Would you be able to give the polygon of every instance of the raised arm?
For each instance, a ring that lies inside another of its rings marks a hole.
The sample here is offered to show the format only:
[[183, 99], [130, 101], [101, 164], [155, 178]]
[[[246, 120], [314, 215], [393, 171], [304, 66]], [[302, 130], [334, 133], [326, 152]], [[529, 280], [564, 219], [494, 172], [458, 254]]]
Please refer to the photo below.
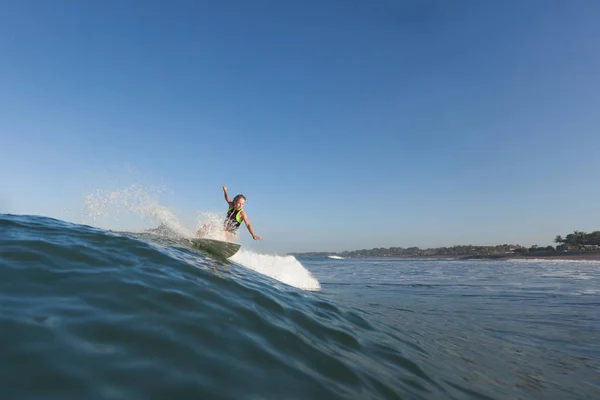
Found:
[[225, 185], [222, 187], [223, 189], [225, 199], [229, 205], [230, 204], [232, 203], [232, 202], [229, 196], [227, 191], [227, 187]]

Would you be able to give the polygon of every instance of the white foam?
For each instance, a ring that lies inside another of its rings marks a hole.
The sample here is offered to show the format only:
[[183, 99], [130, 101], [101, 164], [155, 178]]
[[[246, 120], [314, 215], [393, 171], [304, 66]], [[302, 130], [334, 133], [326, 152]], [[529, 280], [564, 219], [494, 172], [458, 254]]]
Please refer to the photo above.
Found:
[[600, 293], [600, 289], [584, 289], [579, 291], [578, 290], [577, 294], [582, 295], [599, 295]]
[[280, 281], [294, 287], [305, 290], [317, 291], [321, 288], [317, 279], [293, 256], [283, 256], [260, 254], [241, 248], [240, 251], [230, 258], [230, 260], [252, 270]]
[[554, 259], [534, 258], [529, 259], [512, 259], [509, 261], [517, 263], [517, 262], [522, 263], [534, 263], [557, 264], [563, 264], [567, 263], [574, 264], [600, 264], [600, 260], [596, 260], [574, 259]]

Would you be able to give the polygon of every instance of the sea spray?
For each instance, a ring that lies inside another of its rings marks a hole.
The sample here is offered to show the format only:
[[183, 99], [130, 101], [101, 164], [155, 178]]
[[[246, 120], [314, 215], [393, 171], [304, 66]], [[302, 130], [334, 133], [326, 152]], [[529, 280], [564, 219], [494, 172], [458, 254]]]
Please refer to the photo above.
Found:
[[149, 222], [153, 224], [152, 228], [159, 226], [179, 237], [190, 237], [194, 234], [192, 230], [184, 226], [181, 221], [172, 210], [160, 204], [158, 199], [162, 191], [156, 188], [143, 187], [139, 185], [132, 185], [124, 189], [116, 190], [109, 190], [97, 189], [84, 196], [85, 215], [96, 223], [100, 223], [109, 227], [113, 225], [120, 225], [120, 229], [136, 230], [141, 221], [136, 218], [141, 218], [142, 222]]
[[196, 217], [196, 227], [195, 231], [200, 232], [202, 237], [211, 239], [220, 240], [225, 240], [223, 223], [225, 216], [224, 214], [216, 212], [207, 212], [201, 213]]

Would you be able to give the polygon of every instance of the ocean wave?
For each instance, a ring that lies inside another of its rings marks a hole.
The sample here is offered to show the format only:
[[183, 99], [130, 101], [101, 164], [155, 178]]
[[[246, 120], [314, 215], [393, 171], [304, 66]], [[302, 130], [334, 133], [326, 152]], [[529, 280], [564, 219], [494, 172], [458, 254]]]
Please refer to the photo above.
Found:
[[386, 336], [358, 311], [343, 308], [315, 292], [302, 290], [315, 288], [311, 276], [297, 260], [284, 257], [282, 270], [277, 272], [266, 257], [242, 253], [230, 263], [214, 260], [184, 247], [171, 246], [169, 240], [149, 240], [138, 235], [114, 232], [42, 217], [3, 215], [0, 219], [1, 238], [0, 289], [0, 360], [6, 367], [0, 380], [5, 398], [103, 398], [120, 399], [177, 397], [182, 398], [401, 398], [400, 394], [415, 396], [427, 394], [436, 386], [432, 379], [413, 361], [382, 337]]

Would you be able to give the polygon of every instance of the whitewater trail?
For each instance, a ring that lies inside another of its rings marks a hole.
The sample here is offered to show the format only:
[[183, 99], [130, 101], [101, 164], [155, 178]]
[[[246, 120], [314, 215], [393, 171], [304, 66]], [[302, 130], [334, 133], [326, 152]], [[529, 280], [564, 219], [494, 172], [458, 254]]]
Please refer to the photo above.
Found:
[[229, 259], [247, 268], [292, 286], [306, 290], [320, 290], [320, 285], [317, 279], [293, 256], [283, 256], [260, 254], [241, 248], [240, 251]]

